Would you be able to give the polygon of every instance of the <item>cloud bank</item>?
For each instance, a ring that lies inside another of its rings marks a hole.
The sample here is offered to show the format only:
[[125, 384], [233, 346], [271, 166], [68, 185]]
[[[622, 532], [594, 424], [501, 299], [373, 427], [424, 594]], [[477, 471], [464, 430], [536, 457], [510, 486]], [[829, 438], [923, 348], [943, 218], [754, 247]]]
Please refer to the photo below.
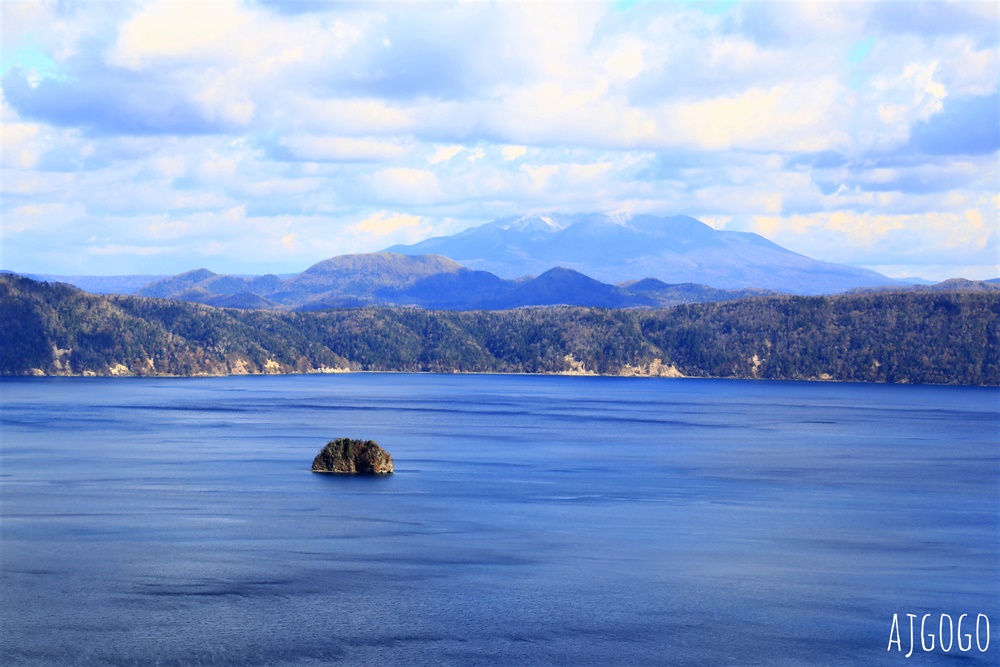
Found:
[[1000, 275], [998, 151], [1000, 147], [1000, 19], [996, 2], [523, 2], [341, 3], [240, 1], [72, 2], [13, 0], [2, 3], [2, 262], [5, 269], [54, 273], [174, 273], [203, 265], [224, 272], [298, 271], [323, 258], [451, 233], [499, 217], [533, 211], [609, 211], [692, 215], [721, 228], [754, 231], [803, 254], [904, 276], [985, 278]]

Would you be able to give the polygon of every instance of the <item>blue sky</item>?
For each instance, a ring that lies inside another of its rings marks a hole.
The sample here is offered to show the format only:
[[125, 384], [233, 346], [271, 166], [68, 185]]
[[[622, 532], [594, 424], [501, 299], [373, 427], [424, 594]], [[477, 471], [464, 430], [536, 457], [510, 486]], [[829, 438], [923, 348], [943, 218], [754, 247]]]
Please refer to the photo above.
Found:
[[176, 273], [201, 266], [228, 273], [296, 272], [327, 257], [445, 235], [507, 215], [545, 211], [689, 214], [721, 229], [755, 231], [793, 250], [823, 260], [867, 267], [895, 276], [990, 278], [1000, 276], [1000, 94], [1000, 20], [997, 2], [415, 2], [325, 2], [229, 1], [110, 2], [2, 0], [2, 17], [2, 202], [2, 267], [13, 270], [65, 274]]

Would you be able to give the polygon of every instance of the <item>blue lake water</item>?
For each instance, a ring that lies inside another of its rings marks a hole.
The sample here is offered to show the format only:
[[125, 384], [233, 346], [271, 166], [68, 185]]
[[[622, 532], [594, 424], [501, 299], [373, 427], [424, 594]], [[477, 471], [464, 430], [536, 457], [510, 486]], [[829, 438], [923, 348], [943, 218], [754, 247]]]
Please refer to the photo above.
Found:
[[[562, 377], [359, 374], [354, 375], [173, 379], [3, 379], [0, 544], [0, 663], [7, 665], [900, 665], [998, 664], [1000, 660], [1000, 390], [846, 384]], [[397, 474], [377, 479], [311, 474], [310, 461], [329, 438], [373, 438], [393, 454]], [[956, 626], [962, 613], [971, 648], [963, 652], [942, 613]], [[926, 613], [936, 648], [923, 652], [918, 624]], [[894, 613], [900, 621], [899, 649], [889, 645]], [[947, 653], [940, 649], [940, 624], [955, 641]], [[908, 614], [918, 615], [911, 659]]]

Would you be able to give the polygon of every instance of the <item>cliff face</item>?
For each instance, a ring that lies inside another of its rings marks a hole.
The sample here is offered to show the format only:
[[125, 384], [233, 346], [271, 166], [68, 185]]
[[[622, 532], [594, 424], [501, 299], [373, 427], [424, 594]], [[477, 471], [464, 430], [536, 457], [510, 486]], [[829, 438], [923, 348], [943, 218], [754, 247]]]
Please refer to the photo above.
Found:
[[329, 442], [314, 459], [312, 467], [312, 472], [360, 474], [390, 474], [394, 472], [392, 457], [373, 441], [354, 440], [346, 438], [341, 438]]

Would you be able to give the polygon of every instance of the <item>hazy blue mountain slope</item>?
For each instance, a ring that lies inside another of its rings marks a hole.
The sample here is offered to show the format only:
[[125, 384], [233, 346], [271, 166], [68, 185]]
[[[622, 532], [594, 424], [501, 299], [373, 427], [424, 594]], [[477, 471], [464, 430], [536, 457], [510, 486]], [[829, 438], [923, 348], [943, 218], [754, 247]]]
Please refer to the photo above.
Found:
[[394, 246], [387, 251], [405, 254], [432, 253], [447, 256], [471, 268], [488, 271], [504, 278], [538, 274], [557, 266], [573, 269], [608, 284], [651, 277], [670, 283], [696, 283], [724, 289], [761, 288], [801, 294], [835, 293], [859, 287], [903, 284], [873, 271], [818, 261], [788, 250], [754, 233], [719, 231], [689, 216], [660, 217], [644, 215], [620, 220], [601, 214], [569, 215], [553, 214], [502, 219], [447, 237], [438, 237], [408, 246]]
[[[469, 269], [446, 257], [433, 255], [411, 256], [384, 252], [339, 256], [320, 262], [299, 274], [283, 279], [277, 276], [227, 276], [200, 269], [157, 281], [137, 292], [141, 296], [158, 297], [223, 307], [310, 311], [378, 305], [408, 305], [434, 309], [465, 310], [567, 305], [614, 308], [655, 307], [695, 302], [732, 299], [766, 292], [732, 292], [695, 285], [669, 286], [640, 293], [626, 287], [606, 284], [571, 269], [558, 267], [547, 270], [536, 278], [505, 280], [488, 272]], [[523, 232], [538, 235], [539, 230]]]
[[445, 257], [431, 255], [411, 256], [382, 252], [338, 256], [317, 263], [284, 283], [282, 289], [302, 289], [308, 291], [318, 287], [358, 296], [369, 295], [379, 288], [412, 283], [427, 276], [463, 270], [463, 266]]
[[[161, 275], [128, 275], [106, 276], [66, 275], [24, 273], [19, 275], [43, 282], [59, 282], [69, 284], [90, 293], [97, 294], [132, 294], [142, 287], [166, 277]], [[12, 273], [7, 270], [2, 273]]]
[[[137, 290], [135, 294], [139, 296], [160, 297], [164, 298], [186, 293], [201, 287], [206, 294], [214, 293], [205, 285], [210, 285], [212, 279], [220, 276], [207, 269], [197, 269], [173, 276], [167, 277], [149, 284]], [[192, 300], [188, 298], [182, 300]]]
[[399, 305], [412, 305], [428, 308], [458, 310], [495, 308], [500, 303], [506, 304], [512, 301], [517, 284], [512, 281], [506, 281], [488, 272], [464, 269], [460, 271], [441, 273], [426, 277], [412, 284], [395, 288], [389, 287], [378, 290], [375, 295], [381, 302]]
[[276, 275], [250, 276], [219, 275], [204, 268], [161, 279], [145, 286], [136, 292], [139, 296], [160, 297], [219, 306], [247, 308], [298, 308], [310, 310], [334, 307], [345, 307], [369, 304], [378, 301], [373, 295], [379, 290], [403, 288], [427, 277], [469, 270], [447, 258], [427, 256], [414, 257], [387, 253], [372, 253], [338, 256], [318, 263], [300, 273], [282, 278]]
[[703, 285], [687, 283], [677, 284], [668, 284], [654, 278], [649, 278], [638, 281], [632, 281], [620, 284], [617, 286], [634, 294], [643, 296], [655, 300], [659, 308], [688, 303], [702, 303], [723, 301], [762, 296], [776, 296], [782, 293], [777, 291], [757, 288], [749, 288], [738, 290], [724, 290]]
[[606, 308], [644, 306], [652, 306], [656, 303], [649, 298], [636, 295], [613, 285], [605, 284], [576, 271], [561, 267], [557, 267], [549, 270], [533, 280], [520, 283], [513, 294], [518, 305], [583, 305]]
[[408, 289], [396, 292], [386, 291], [379, 295], [388, 303], [418, 305], [426, 308], [463, 310], [516, 308], [527, 306], [546, 306], [567, 305], [614, 308], [623, 308], [660, 305], [655, 298], [634, 294], [619, 287], [602, 283], [573, 270], [557, 267], [535, 278], [517, 281], [503, 280], [487, 272], [466, 270], [452, 274], [436, 276], [420, 281]]
[[318, 263], [282, 283], [279, 288], [267, 296], [278, 303], [288, 306], [311, 310], [323, 307], [347, 307], [351, 304], [376, 303], [375, 293], [386, 288], [398, 288], [410, 285], [429, 276], [467, 270], [459, 264], [445, 257], [428, 255], [411, 257], [404, 255], [383, 252], [337, 256]]

